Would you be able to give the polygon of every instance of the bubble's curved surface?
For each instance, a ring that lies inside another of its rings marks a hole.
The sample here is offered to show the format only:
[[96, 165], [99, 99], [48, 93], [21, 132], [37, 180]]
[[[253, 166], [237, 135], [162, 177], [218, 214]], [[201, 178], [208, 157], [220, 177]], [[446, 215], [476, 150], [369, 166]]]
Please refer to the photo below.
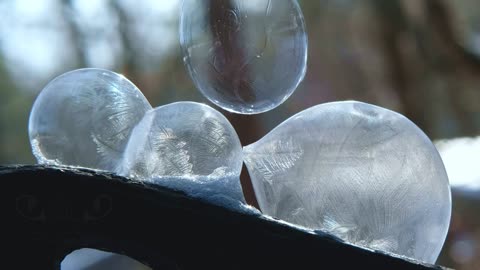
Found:
[[131, 132], [134, 127], [151, 107], [147, 100], [136, 86], [123, 76], [107, 70], [97, 69], [79, 69], [61, 75], [50, 82], [41, 92], [34, 103], [29, 120], [29, 135], [34, 155], [40, 164], [57, 164], [79, 166], [105, 170], [114, 170], [121, 158]]
[[285, 101], [295, 90], [303, 78], [306, 70], [307, 54], [307, 35], [303, 15], [296, 0], [233, 0], [229, 1], [219, 0], [209, 1], [183, 0], [180, 31], [180, 38], [185, 64], [197, 88], [213, 103], [228, 111], [245, 114], [261, 113], [273, 109]]
[[121, 168], [120, 173], [136, 179], [150, 180], [157, 177], [170, 176], [239, 176], [243, 162], [242, 149], [239, 139], [234, 129], [229, 122], [221, 113], [206, 105], [193, 102], [178, 102], [159, 107], [149, 111], [134, 130], [127, 146]]
[[449, 226], [451, 210], [451, 195], [447, 176], [440, 156], [428, 137], [414, 124], [402, 115], [376, 106], [358, 102], [335, 102], [316, 106], [299, 113], [285, 121], [259, 141], [244, 148], [244, 159], [251, 176], [258, 201], [263, 212], [275, 217], [311, 228], [325, 230], [351, 243], [370, 248], [390, 252], [431, 263], [435, 262], [443, 245]]

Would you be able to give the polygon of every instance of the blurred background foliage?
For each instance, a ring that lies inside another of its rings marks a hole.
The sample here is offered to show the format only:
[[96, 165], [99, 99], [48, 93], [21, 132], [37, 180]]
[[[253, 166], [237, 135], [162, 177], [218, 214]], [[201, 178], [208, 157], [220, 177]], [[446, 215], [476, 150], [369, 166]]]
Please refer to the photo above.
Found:
[[[233, 115], [223, 111], [233, 123], [245, 145], [258, 139], [289, 116], [306, 108], [323, 102], [352, 99], [373, 103], [402, 113], [423, 129], [433, 141], [463, 137], [471, 137], [463, 146], [462, 151], [449, 151], [449, 140], [440, 142], [439, 147], [443, 157], [456, 162], [446, 164], [453, 190], [454, 208], [450, 233], [439, 263], [458, 269], [480, 269], [480, 171], [476, 165], [480, 163], [480, 126], [480, 7], [477, 0], [326, 0], [318, 1], [300, 0], [306, 21], [309, 38], [308, 70], [304, 81], [290, 99], [278, 108], [266, 113], [254, 116]], [[195, 88], [184, 67], [179, 45], [178, 31], [180, 0], [159, 1], [153, 0], [0, 0], [0, 164], [35, 163], [29, 146], [27, 126], [29, 111], [37, 94], [51, 79], [64, 72], [81, 67], [95, 67], [109, 69], [123, 74], [139, 87], [154, 107], [179, 100], [190, 100], [208, 103]], [[246, 187], [247, 200], [254, 201], [251, 188]], [[460, 174], [450, 174], [449, 166], [456, 169]], [[470, 172], [468, 178], [461, 173]]]

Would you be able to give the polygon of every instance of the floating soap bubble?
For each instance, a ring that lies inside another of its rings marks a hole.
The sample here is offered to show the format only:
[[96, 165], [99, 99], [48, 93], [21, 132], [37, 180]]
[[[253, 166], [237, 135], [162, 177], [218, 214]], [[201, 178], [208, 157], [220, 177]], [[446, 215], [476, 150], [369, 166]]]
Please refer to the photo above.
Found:
[[353, 244], [394, 253], [431, 263], [435, 262], [443, 245], [449, 225], [451, 209], [451, 198], [448, 180], [442, 161], [436, 149], [426, 135], [408, 119], [397, 113], [375, 106], [358, 102], [336, 102], [316, 106], [299, 113], [285, 121], [259, 141], [244, 148], [244, 158], [252, 179], [256, 195], [261, 209], [266, 214], [307, 227], [327, 231]]
[[[206, 105], [193, 102], [178, 102], [156, 108], [148, 112], [139, 124], [133, 131], [124, 155], [123, 162], [118, 170], [119, 174], [138, 179], [166, 184], [183, 190], [188, 189], [198, 194], [199, 190], [208, 188], [217, 193], [226, 192], [236, 194], [230, 197], [243, 198], [239, 178], [243, 161], [242, 148], [238, 137], [234, 129], [226, 118], [221, 113]], [[192, 187], [192, 183], [196, 183], [199, 187]]]
[[45, 87], [37, 98], [31, 111], [29, 123], [29, 135], [34, 155], [40, 164], [58, 164], [80, 166], [105, 170], [114, 170], [120, 160], [132, 129], [141, 119], [146, 112], [152, 108], [138, 88], [123, 76], [110, 71], [99, 69], [81, 69], [66, 73], [56, 78]]
[[180, 37], [186, 66], [196, 86], [210, 101], [228, 111], [246, 114], [261, 113], [272, 109], [284, 102], [294, 91], [304, 76], [306, 70], [307, 48], [307, 36], [302, 12], [296, 0], [233, 0], [229, 1], [221, 0], [208, 1], [184, 0], [182, 9], [180, 33]]

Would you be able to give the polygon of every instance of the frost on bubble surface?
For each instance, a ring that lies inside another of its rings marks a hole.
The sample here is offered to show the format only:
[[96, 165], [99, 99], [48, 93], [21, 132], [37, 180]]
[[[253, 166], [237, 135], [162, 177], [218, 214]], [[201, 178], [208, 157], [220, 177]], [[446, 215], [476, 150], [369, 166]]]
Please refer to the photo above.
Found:
[[372, 105], [353, 101], [329, 103], [316, 106], [299, 113], [285, 121], [259, 141], [244, 148], [244, 159], [250, 174], [261, 210], [266, 214], [300, 225], [329, 232], [353, 244], [394, 253], [431, 263], [435, 262], [443, 245], [449, 226], [451, 210], [451, 198], [448, 180], [441, 158], [430, 140], [416, 125], [400, 114]]
[[217, 0], [211, 1], [183, 0], [180, 31], [180, 40], [182, 47], [185, 64], [196, 86], [210, 101], [228, 111], [246, 114], [259, 113], [273, 109], [285, 101], [295, 90], [305, 74], [307, 57], [307, 35], [303, 15], [296, 0], [235, 0], [229, 1]]
[[141, 119], [146, 112], [152, 108], [138, 88], [123, 76], [110, 71], [99, 69], [80, 69], [63, 74], [53, 80], [41, 91], [34, 104], [30, 115], [29, 126], [29, 135], [34, 155], [41, 164], [71, 165], [106, 170], [114, 170], [121, 159], [130, 134], [133, 128]]
[[201, 196], [204, 193], [222, 195], [236, 198], [244, 201], [239, 178], [243, 161], [241, 144], [235, 131], [229, 122], [221, 113], [206, 105], [193, 102], [178, 102], [156, 108], [148, 112], [132, 133], [121, 164], [117, 173], [136, 179], [154, 182]]

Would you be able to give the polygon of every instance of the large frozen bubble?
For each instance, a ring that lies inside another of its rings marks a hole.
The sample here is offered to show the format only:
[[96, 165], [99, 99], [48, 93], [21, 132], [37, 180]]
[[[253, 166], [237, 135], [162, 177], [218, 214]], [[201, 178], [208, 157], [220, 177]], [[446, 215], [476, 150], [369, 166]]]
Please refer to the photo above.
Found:
[[267, 214], [300, 225], [329, 232], [353, 244], [394, 253], [431, 263], [435, 262], [443, 245], [449, 225], [451, 210], [451, 197], [448, 179], [440, 156], [428, 137], [414, 124], [402, 115], [380, 107], [358, 102], [349, 101], [323, 104], [311, 108], [297, 114], [285, 121], [259, 141], [244, 148], [244, 158], [252, 179], [257, 198], [262, 211]]
[[273, 109], [282, 103], [293, 93], [304, 76], [306, 70], [307, 54], [307, 35], [303, 16], [299, 5], [296, 0], [233, 0], [229, 1], [221, 0], [204, 1], [194, 0], [183, 0], [180, 31], [180, 38], [185, 64], [196, 86], [210, 101], [228, 111], [245, 114], [261, 113]]
[[133, 131], [124, 155], [124, 158], [118, 170], [119, 174], [146, 181], [150, 181], [180, 189], [198, 193], [203, 189], [210, 189], [213, 193], [232, 192], [238, 194], [232, 197], [243, 198], [239, 178], [243, 161], [242, 148], [236, 132], [229, 122], [221, 113], [206, 105], [193, 102], [178, 102], [159, 107], [149, 111]]
[[61, 75], [49, 83], [41, 92], [34, 103], [29, 120], [29, 136], [33, 152], [39, 163], [46, 164], [60, 164], [86, 167], [105, 170], [114, 170], [121, 159], [132, 129], [141, 119], [151, 106], [136, 86], [123, 76], [110, 71], [99, 69], [79, 69]]

